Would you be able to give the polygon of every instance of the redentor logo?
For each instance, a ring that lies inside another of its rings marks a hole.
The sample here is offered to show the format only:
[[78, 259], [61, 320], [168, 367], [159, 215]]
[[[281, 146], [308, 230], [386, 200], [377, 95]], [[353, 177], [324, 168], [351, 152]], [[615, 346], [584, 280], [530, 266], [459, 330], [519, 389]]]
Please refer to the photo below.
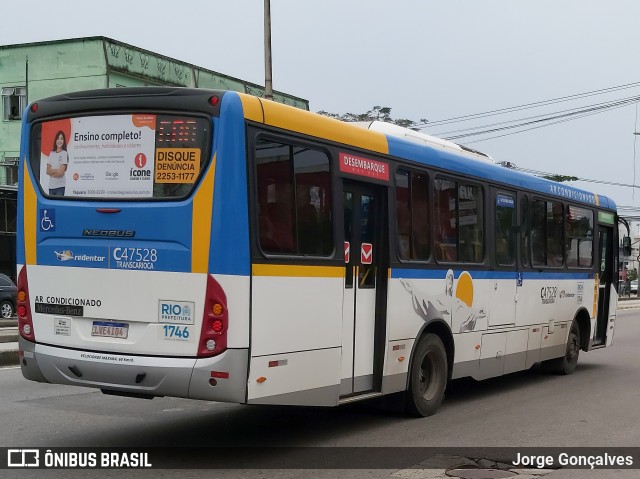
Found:
[[138, 153], [135, 157], [134, 161], [137, 168], [142, 168], [146, 165], [147, 161], [146, 155], [142, 153]]

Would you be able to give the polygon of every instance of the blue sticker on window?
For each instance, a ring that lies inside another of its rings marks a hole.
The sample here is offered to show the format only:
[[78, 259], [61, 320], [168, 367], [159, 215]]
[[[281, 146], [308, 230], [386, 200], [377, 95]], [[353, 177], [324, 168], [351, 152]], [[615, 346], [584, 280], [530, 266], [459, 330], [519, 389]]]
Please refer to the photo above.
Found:
[[514, 208], [514, 200], [512, 197], [508, 196], [498, 195], [496, 198], [496, 205], [500, 207], [513, 208]]

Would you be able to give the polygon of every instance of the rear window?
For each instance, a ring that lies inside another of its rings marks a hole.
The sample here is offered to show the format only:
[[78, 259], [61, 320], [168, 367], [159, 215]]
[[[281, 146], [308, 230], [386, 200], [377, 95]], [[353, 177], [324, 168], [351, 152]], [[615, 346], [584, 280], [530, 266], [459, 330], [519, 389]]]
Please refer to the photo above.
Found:
[[191, 193], [208, 161], [212, 132], [211, 121], [203, 117], [147, 114], [120, 114], [112, 115], [75, 117], [42, 122], [34, 125], [31, 134], [31, 167], [42, 191], [48, 197], [110, 199], [177, 199], [185, 197]]

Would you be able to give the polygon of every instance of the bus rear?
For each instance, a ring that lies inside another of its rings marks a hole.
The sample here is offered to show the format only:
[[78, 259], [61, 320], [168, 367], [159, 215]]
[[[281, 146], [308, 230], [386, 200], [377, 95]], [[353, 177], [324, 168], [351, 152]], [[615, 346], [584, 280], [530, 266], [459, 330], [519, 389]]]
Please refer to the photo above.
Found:
[[[245, 400], [247, 352], [242, 327], [229, 333], [229, 304], [248, 304], [248, 286], [230, 276], [209, 274], [216, 260], [211, 252], [213, 234], [214, 186], [217, 180], [215, 132], [221, 127], [219, 117], [223, 94], [201, 90], [155, 89], [95, 90], [45, 99], [31, 105], [23, 125], [18, 214], [18, 306], [22, 375], [36, 381], [96, 387], [107, 393], [147, 397], [162, 395], [241, 402]], [[233, 205], [220, 204], [215, 208], [232, 209]], [[230, 151], [237, 146], [228, 141]], [[242, 138], [235, 139], [241, 149]]]

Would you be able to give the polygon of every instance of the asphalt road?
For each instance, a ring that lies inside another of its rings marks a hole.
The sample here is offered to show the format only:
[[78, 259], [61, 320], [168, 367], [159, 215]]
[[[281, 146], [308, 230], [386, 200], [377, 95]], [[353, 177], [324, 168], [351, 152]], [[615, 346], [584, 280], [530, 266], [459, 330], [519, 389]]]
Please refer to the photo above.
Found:
[[[640, 445], [639, 412], [640, 392], [640, 310], [620, 311], [613, 347], [581, 354], [578, 370], [571, 376], [548, 375], [538, 368], [483, 382], [461, 380], [450, 384], [443, 406], [434, 417], [412, 420], [403, 415], [394, 397], [337, 408], [309, 408], [248, 406], [204, 402], [158, 397], [153, 401], [106, 396], [94, 390], [29, 382], [23, 379], [19, 369], [0, 369], [0, 447], [171, 447], [180, 446], [209, 448], [215, 457], [217, 446], [417, 447], [635, 447]], [[334, 471], [321, 470], [287, 471], [277, 470], [220, 471], [187, 470], [180, 473], [182, 478], [203, 477], [391, 477], [398, 469]], [[109, 471], [109, 477], [174, 477], [169, 471]], [[46, 473], [47, 477], [70, 477], [70, 471], [11, 471], [12, 476], [0, 471], [3, 477], [34, 477]], [[547, 477], [609, 477], [602, 470], [600, 475], [586, 475], [585, 471], [564, 471], [564, 475], [552, 474]], [[76, 471], [78, 477], [106, 477], [106, 471]], [[626, 471], [625, 477], [639, 477], [640, 471]], [[345, 455], [345, 450], [328, 450]]]

